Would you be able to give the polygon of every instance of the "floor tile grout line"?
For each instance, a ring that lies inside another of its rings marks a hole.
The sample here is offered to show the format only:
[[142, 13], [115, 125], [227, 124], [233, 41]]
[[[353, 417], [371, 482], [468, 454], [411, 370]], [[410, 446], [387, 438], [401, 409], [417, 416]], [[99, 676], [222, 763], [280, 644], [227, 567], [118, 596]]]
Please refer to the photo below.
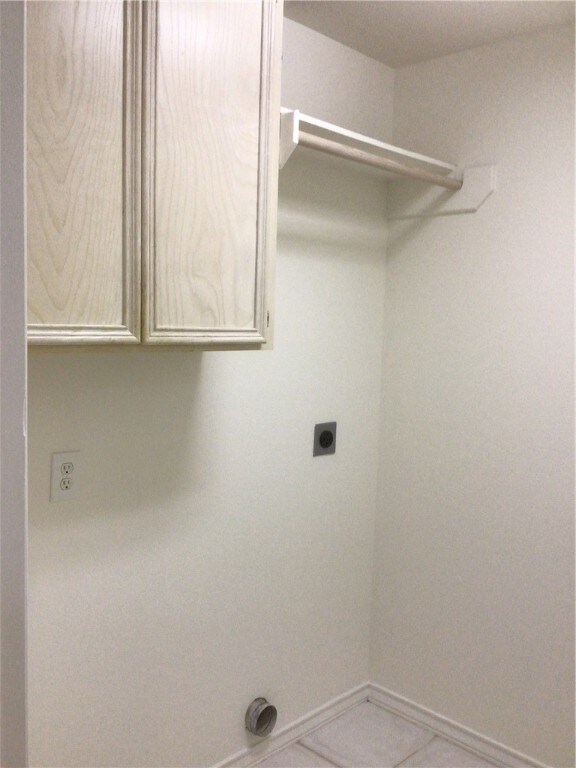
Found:
[[367, 701], [404, 720], [429, 731], [435, 736], [454, 745], [487, 762], [491, 762], [494, 768], [510, 768], [510, 766], [500, 761], [494, 762], [494, 758], [489, 758], [486, 754], [460, 741], [455, 737], [446, 735], [446, 734], [428, 725], [424, 724], [418, 720], [395, 709], [379, 701], [368, 696]]
[[333, 760], [329, 760], [325, 757], [317, 752], [312, 748], [307, 745], [303, 744], [299, 741], [294, 743], [312, 753], [316, 757], [318, 757], [330, 763], [335, 768], [343, 768], [345, 767], [333, 762]]
[[[339, 763], [334, 762], [333, 758], [328, 758], [320, 752], [309, 746], [298, 741], [296, 743], [303, 747], [314, 754], [315, 756], [320, 758], [329, 762], [336, 768], [346, 768], [346, 766]], [[315, 731], [312, 732], [304, 737], [305, 738]]]
[[321, 729], [337, 720], [345, 714], [364, 704], [370, 703], [369, 695], [367, 693], [362, 700], [352, 704], [348, 707], [319, 725], [300, 735], [300, 737], [292, 744], [298, 744], [312, 752], [316, 756], [329, 762], [336, 768], [347, 768], [347, 766], [334, 761], [332, 757], [330, 759], [310, 746], [303, 743], [303, 740], [308, 738]]
[[408, 760], [416, 755], [430, 745], [437, 736], [434, 732], [431, 732], [431, 737], [425, 744], [420, 747], [414, 752], [406, 756], [398, 763], [393, 768], [400, 768]]

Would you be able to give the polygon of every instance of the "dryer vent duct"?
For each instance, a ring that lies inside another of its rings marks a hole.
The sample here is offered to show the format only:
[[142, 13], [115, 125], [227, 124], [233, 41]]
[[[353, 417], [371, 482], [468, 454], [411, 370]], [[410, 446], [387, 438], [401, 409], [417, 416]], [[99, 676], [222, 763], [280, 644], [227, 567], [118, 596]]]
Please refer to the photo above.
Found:
[[277, 709], [264, 698], [260, 697], [255, 699], [249, 706], [246, 712], [245, 721], [246, 729], [251, 733], [257, 736], [262, 737], [268, 736], [272, 731], [276, 723], [277, 717]]

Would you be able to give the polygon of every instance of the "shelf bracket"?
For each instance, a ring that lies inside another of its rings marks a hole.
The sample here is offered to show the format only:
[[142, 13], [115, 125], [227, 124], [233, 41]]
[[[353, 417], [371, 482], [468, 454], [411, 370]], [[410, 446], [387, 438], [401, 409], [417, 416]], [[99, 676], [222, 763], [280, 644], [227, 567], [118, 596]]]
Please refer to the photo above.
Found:
[[280, 121], [280, 140], [279, 163], [279, 168], [282, 169], [298, 145], [299, 141], [299, 113], [297, 109], [292, 111], [285, 111], [281, 112]]

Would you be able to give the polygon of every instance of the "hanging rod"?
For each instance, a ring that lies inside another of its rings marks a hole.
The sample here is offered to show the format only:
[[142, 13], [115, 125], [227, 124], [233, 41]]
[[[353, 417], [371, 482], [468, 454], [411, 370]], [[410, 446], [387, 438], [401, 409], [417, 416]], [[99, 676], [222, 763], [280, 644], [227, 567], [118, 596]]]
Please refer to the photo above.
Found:
[[[291, 154], [298, 145], [314, 149], [339, 157], [351, 160], [395, 174], [419, 180], [455, 191], [460, 190], [463, 184], [461, 179], [435, 172], [440, 169], [445, 174], [458, 172], [456, 166], [405, 150], [304, 115], [297, 111], [283, 109], [281, 117], [281, 143], [280, 168], [284, 165]], [[341, 139], [365, 146], [376, 147], [382, 154], [345, 143]], [[329, 138], [302, 130], [302, 124], [318, 132], [328, 134]], [[398, 162], [398, 158], [409, 162]]]
[[460, 190], [464, 181], [458, 179], [447, 177], [402, 164], [396, 161], [373, 154], [332, 140], [326, 139], [304, 132], [299, 132], [299, 145], [318, 150], [336, 156], [351, 160], [399, 175], [420, 180], [452, 190]]

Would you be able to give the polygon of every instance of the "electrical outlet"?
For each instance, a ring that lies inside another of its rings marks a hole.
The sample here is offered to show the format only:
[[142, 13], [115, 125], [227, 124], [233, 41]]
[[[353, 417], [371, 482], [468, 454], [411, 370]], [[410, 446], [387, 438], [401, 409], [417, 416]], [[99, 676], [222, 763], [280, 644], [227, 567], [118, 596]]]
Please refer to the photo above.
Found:
[[71, 500], [77, 496], [81, 479], [80, 470], [80, 452], [75, 451], [71, 452], [59, 453], [52, 454], [51, 471], [51, 484], [50, 501], [55, 502]]
[[337, 422], [324, 423], [316, 424], [314, 430], [313, 456], [334, 454], [336, 449], [336, 434]]

